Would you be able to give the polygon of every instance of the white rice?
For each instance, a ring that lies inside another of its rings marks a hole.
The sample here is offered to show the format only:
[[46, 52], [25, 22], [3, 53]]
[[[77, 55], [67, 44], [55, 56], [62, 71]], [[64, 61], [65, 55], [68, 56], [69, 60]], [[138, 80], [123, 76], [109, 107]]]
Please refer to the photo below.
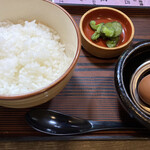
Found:
[[0, 24], [0, 95], [4, 95], [9, 96], [25, 94], [31, 92], [35, 91], [49, 85], [63, 74], [69, 66], [71, 62], [71, 58], [68, 57], [65, 52], [65, 45], [61, 44], [59, 35], [53, 30], [42, 24], [37, 24], [35, 20], [31, 22], [26, 21], [22, 24], [9, 24], [4, 22]]

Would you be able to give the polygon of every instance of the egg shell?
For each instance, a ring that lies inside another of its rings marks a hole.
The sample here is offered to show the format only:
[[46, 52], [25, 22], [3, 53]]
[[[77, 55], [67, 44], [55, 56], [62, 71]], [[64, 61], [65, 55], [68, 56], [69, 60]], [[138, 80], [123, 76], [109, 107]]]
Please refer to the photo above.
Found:
[[140, 82], [138, 86], [138, 93], [143, 102], [144, 102], [149, 105], [150, 105], [150, 75], [148, 75], [144, 77]]

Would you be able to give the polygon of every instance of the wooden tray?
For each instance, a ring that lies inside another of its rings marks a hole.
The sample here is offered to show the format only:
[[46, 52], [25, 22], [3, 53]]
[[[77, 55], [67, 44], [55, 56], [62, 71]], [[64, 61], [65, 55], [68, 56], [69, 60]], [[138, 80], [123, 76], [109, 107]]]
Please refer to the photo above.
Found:
[[[120, 105], [118, 101], [117, 94], [115, 90], [114, 81], [114, 68], [118, 58], [110, 59], [102, 59], [94, 57], [89, 54], [82, 48], [79, 60], [75, 69], [73, 76], [70, 81], [61, 93], [49, 102], [39, 106], [36, 108], [49, 108], [53, 110], [59, 111], [66, 114], [93, 120], [104, 121], [109, 121], [128, 122], [136, 124], [139, 122], [129, 116]], [[44, 134], [36, 131], [31, 128], [26, 122], [24, 116], [26, 112], [31, 109], [13, 109], [0, 107], [0, 140], [64, 140], [101, 140], [124, 139], [150, 139], [150, 134], [145, 130], [138, 131], [134, 130], [126, 131], [121, 130], [119, 131], [105, 131], [95, 132], [87, 134], [74, 136], [53, 136]], [[124, 12], [130, 17], [134, 24], [135, 28], [135, 34], [133, 42], [134, 43], [144, 40], [150, 39], [150, 9], [119, 8]], [[86, 7], [77, 7], [63, 6], [70, 13], [71, 13], [78, 25], [82, 14], [90, 8]]]

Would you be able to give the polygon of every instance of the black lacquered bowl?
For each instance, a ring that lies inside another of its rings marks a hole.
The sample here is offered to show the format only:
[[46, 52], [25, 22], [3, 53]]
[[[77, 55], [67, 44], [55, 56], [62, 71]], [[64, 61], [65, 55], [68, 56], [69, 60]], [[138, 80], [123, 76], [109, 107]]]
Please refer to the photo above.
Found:
[[[138, 104], [133, 97], [131, 90], [131, 81], [137, 70], [141, 66], [145, 63], [149, 61], [150, 61], [150, 40], [146, 41], [143, 41], [129, 47], [120, 57], [116, 65], [114, 79], [115, 77], [115, 85], [117, 93], [119, 97], [119, 101], [120, 101], [122, 105], [129, 114], [130, 116], [135, 118], [145, 126], [149, 129], [150, 129], [150, 113], [148, 113], [139, 106], [141, 105], [140, 103]], [[138, 80], [142, 79], [142, 77], [144, 74], [142, 73]], [[145, 107], [150, 108], [150, 106], [146, 105], [148, 106]]]

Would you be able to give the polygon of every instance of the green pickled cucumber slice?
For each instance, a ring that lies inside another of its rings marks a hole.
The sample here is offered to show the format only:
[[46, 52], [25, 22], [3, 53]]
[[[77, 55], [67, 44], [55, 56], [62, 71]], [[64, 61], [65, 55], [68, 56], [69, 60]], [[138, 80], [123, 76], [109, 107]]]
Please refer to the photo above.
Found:
[[91, 20], [90, 23], [90, 27], [94, 30], [96, 31], [98, 27], [99, 26], [95, 24], [97, 23], [93, 20]]
[[101, 31], [105, 36], [110, 38], [111, 36], [112, 38], [115, 32], [115, 30], [112, 26], [111, 23], [107, 23], [103, 25]]
[[118, 36], [119, 37], [114, 37], [106, 41], [106, 43], [107, 47], [111, 48], [116, 47], [117, 43], [118, 44], [120, 37]]
[[98, 23], [98, 27], [96, 31], [99, 33], [101, 33], [102, 25], [103, 27], [104, 23], [100, 23], [99, 25]]
[[91, 36], [91, 39], [95, 41], [96, 40], [100, 37], [101, 33], [101, 29], [104, 23], [100, 23], [99, 25], [98, 23], [98, 27], [94, 34]]
[[115, 37], [120, 36], [122, 32], [122, 26], [119, 22], [115, 21], [113, 23], [112, 21], [112, 26], [115, 30], [115, 34], [112, 36]]
[[113, 27], [112, 26], [112, 22], [107, 22], [109, 23], [105, 23], [105, 26], [109, 28]]
[[93, 41], [97, 40], [100, 36], [100, 32], [99, 34], [96, 30], [95, 32], [91, 37], [91, 38]]

